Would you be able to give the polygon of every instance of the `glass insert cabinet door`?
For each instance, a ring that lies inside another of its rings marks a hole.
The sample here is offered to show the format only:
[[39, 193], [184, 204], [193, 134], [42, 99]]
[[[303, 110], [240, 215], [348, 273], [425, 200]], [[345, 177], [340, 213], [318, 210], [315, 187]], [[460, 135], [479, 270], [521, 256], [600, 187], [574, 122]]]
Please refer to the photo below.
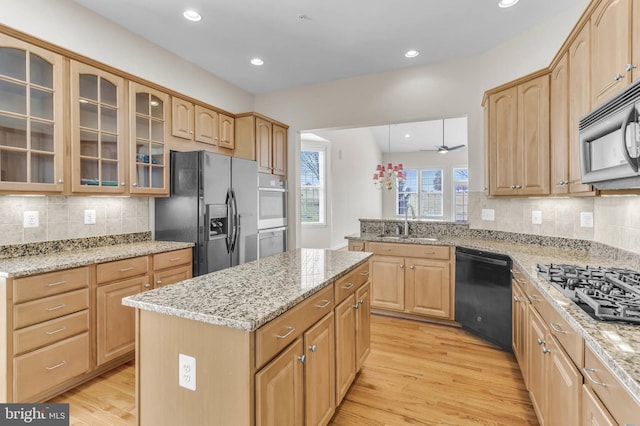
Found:
[[63, 60], [61, 56], [5, 35], [0, 34], [0, 191], [60, 192], [64, 189], [63, 170], [63, 98], [62, 94], [63, 80]]
[[164, 93], [144, 86], [134, 82], [129, 82], [130, 110], [130, 178], [131, 184], [129, 189], [132, 194], [168, 195], [169, 191], [168, 175], [169, 169], [169, 164], [168, 148], [166, 144], [168, 137], [168, 125], [167, 118], [171, 112], [170, 96]]
[[124, 156], [126, 143], [124, 79], [82, 63], [71, 61], [71, 68], [72, 140], [71, 149], [73, 166], [72, 171], [72, 192], [123, 193], [126, 189]]

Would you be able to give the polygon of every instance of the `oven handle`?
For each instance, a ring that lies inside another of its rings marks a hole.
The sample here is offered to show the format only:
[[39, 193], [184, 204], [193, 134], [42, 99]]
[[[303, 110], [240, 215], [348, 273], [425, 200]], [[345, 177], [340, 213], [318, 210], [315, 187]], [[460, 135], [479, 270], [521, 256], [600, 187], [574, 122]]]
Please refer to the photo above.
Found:
[[277, 192], [288, 192], [288, 189], [284, 188], [280, 188], [262, 187], [258, 187], [258, 191], [262, 191]]
[[263, 235], [269, 232], [273, 232], [286, 231], [287, 229], [286, 225], [285, 227], [271, 228], [264, 229], [260, 229], [257, 231], [258, 235], [263, 234]]
[[638, 158], [631, 158], [627, 148], [627, 141], [626, 130], [631, 122], [637, 122], [637, 117], [635, 105], [631, 107], [630, 112], [626, 115], [621, 127], [622, 137], [622, 150], [625, 158], [631, 167], [635, 171], [633, 172], [638, 172]]

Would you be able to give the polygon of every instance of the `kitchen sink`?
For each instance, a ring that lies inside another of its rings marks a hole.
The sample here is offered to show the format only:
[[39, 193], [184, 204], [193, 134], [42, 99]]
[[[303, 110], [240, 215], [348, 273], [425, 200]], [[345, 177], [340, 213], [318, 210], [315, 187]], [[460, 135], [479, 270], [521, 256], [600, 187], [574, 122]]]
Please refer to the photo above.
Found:
[[396, 235], [380, 234], [375, 237], [380, 238], [387, 240], [398, 241], [410, 239], [415, 241], [434, 242], [439, 240], [437, 238], [429, 237], [418, 237], [414, 236]]

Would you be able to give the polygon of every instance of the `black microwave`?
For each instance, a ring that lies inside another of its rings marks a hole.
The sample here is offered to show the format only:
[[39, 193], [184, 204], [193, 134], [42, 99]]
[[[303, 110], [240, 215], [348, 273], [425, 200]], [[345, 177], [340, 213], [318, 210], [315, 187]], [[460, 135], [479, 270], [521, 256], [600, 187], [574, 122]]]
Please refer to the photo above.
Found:
[[579, 124], [579, 148], [582, 183], [590, 184], [599, 189], [619, 189], [640, 188], [640, 128], [639, 124], [640, 94], [640, 79], [580, 119]]

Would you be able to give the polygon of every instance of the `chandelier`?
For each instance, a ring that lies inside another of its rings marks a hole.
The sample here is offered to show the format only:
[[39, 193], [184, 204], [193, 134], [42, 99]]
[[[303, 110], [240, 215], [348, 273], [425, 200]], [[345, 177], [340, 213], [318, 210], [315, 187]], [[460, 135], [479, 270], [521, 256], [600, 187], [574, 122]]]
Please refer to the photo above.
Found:
[[375, 172], [373, 176], [374, 185], [376, 189], [381, 189], [385, 188], [391, 190], [397, 187], [399, 183], [405, 180], [405, 176], [402, 163], [395, 165], [388, 163], [386, 169], [383, 164], [378, 164]]

